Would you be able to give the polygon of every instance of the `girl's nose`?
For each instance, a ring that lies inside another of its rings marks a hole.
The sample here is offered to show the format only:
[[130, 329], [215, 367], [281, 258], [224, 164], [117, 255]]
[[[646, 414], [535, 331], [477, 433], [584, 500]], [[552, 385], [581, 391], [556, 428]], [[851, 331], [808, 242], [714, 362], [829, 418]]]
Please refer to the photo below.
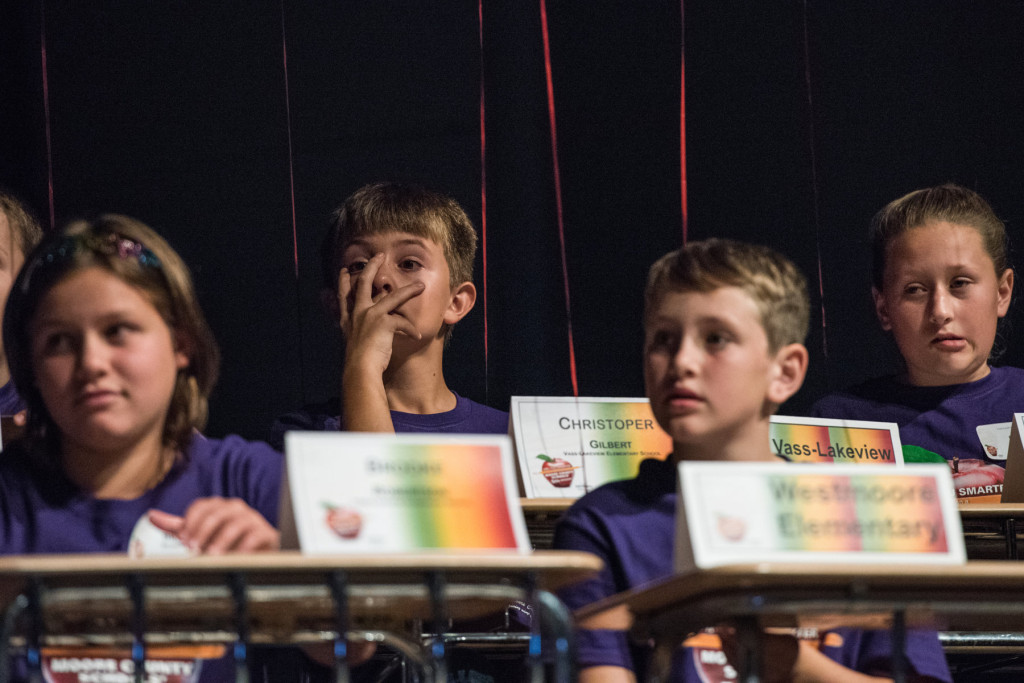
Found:
[[931, 297], [930, 306], [930, 318], [933, 323], [941, 325], [949, 321], [952, 317], [952, 307], [949, 293], [943, 289], [940, 288], [935, 290]]
[[78, 358], [77, 371], [80, 377], [87, 379], [101, 375], [105, 372], [109, 360], [108, 347], [99, 339], [88, 335], [81, 340], [78, 352]]

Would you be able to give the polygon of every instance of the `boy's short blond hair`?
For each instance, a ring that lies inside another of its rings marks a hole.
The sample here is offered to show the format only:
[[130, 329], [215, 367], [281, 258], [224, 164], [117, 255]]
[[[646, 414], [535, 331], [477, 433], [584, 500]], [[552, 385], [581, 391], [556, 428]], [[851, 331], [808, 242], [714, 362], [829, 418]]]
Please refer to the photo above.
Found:
[[667, 292], [709, 292], [722, 287], [739, 287], [756, 303], [772, 354], [790, 343], [803, 343], [808, 333], [810, 303], [806, 279], [796, 266], [785, 256], [767, 247], [725, 239], [713, 239], [691, 242], [681, 249], [666, 254], [650, 267], [645, 294], [644, 322]]
[[11, 235], [15, 242], [15, 245], [22, 255], [27, 255], [43, 237], [43, 231], [38, 220], [28, 207], [14, 195], [0, 187], [0, 213], [4, 214], [7, 219]]
[[475, 228], [463, 209], [454, 199], [419, 186], [394, 182], [383, 182], [364, 186], [347, 198], [345, 202], [332, 213], [328, 230], [322, 246], [322, 260], [324, 288], [336, 289], [341, 266], [341, 258], [346, 248], [358, 237], [395, 231], [408, 233], [432, 240], [442, 248], [450, 274], [450, 287], [472, 281], [477, 239]]

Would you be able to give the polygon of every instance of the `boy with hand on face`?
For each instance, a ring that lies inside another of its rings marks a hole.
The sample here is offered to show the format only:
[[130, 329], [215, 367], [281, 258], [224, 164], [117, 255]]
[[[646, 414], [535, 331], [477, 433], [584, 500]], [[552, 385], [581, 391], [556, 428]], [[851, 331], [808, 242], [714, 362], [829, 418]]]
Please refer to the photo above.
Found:
[[325, 424], [350, 431], [388, 432], [508, 433], [508, 414], [457, 395], [445, 383], [442, 366], [443, 352], [453, 326], [469, 313], [477, 300], [472, 275], [477, 239], [473, 225], [455, 200], [423, 188], [397, 183], [377, 183], [360, 188], [334, 212], [324, 248], [326, 262], [337, 283], [337, 313], [345, 340], [340, 425]]
[[[592, 552], [603, 559], [606, 567], [597, 577], [566, 589], [561, 596], [571, 610], [673, 573], [677, 465], [681, 460], [774, 461], [769, 439], [770, 416], [802, 386], [809, 356], [803, 342], [808, 329], [809, 303], [805, 279], [791, 262], [767, 248], [714, 239], [690, 244], [659, 259], [650, 270], [645, 297], [644, 373], [647, 395], [658, 423], [673, 439], [673, 453], [665, 460], [644, 460], [635, 479], [606, 484], [582, 497], [567, 513], [555, 531], [554, 547]], [[891, 645], [888, 632], [839, 629], [822, 634], [816, 643], [777, 635], [763, 636], [764, 681], [857, 681], [884, 680], [891, 668]], [[630, 682], [643, 678], [646, 652], [630, 643], [625, 632], [583, 623], [577, 639], [581, 683]], [[721, 664], [721, 656], [701, 656], [701, 649], [717, 649], [719, 643], [698, 643], [681, 649], [673, 660], [671, 680], [702, 683], [736, 680], [736, 669]], [[936, 633], [911, 631], [906, 640], [912, 680], [951, 680]]]

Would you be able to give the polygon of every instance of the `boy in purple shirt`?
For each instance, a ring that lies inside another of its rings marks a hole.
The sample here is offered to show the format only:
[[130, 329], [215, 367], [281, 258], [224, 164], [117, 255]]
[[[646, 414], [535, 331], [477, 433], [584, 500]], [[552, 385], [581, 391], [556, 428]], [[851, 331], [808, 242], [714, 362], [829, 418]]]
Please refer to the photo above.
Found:
[[[561, 596], [573, 609], [672, 573], [676, 500], [675, 467], [680, 460], [771, 461], [768, 418], [802, 385], [809, 357], [802, 342], [807, 333], [809, 305], [805, 279], [790, 261], [766, 248], [724, 240], [707, 240], [666, 255], [652, 266], [646, 289], [644, 371], [647, 394], [658, 423], [673, 438], [673, 453], [665, 462], [645, 460], [636, 479], [608, 484], [584, 496], [570, 509], [556, 530], [554, 547], [589, 551], [603, 558], [606, 568], [595, 578], [570, 587]], [[816, 644], [784, 636], [765, 636], [764, 680], [865, 681], [888, 676], [891, 648], [887, 632], [840, 629], [823, 634]], [[642, 677], [646, 653], [630, 643], [624, 631], [589, 628], [582, 623], [577, 644], [581, 683], [632, 682]], [[696, 643], [680, 651], [673, 664], [673, 681], [703, 682], [735, 680], [736, 672], [713, 646]], [[936, 633], [910, 632], [907, 650], [913, 680], [951, 680]]]
[[471, 276], [478, 238], [471, 222], [456, 200], [420, 187], [398, 183], [376, 183], [359, 188], [332, 214], [330, 227], [321, 249], [325, 302], [339, 322], [345, 341], [344, 360], [339, 413], [331, 403], [280, 417], [272, 428], [271, 444], [283, 439], [283, 432], [294, 429], [385, 432], [508, 433], [508, 414], [457, 395], [445, 382], [442, 363], [444, 349], [455, 324], [470, 312], [477, 298]]

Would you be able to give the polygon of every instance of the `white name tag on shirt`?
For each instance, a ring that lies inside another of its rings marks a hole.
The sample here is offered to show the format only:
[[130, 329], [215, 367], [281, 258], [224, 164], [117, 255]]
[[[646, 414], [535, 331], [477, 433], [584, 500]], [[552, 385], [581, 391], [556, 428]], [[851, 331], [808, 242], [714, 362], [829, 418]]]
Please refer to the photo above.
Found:
[[833, 465], [745, 462], [681, 462], [678, 469], [679, 499], [674, 563], [677, 571], [751, 562], [856, 563], [884, 562], [934, 564], [962, 564], [966, 559], [961, 524], [948, 466], [935, 464], [903, 468], [880, 465]]

